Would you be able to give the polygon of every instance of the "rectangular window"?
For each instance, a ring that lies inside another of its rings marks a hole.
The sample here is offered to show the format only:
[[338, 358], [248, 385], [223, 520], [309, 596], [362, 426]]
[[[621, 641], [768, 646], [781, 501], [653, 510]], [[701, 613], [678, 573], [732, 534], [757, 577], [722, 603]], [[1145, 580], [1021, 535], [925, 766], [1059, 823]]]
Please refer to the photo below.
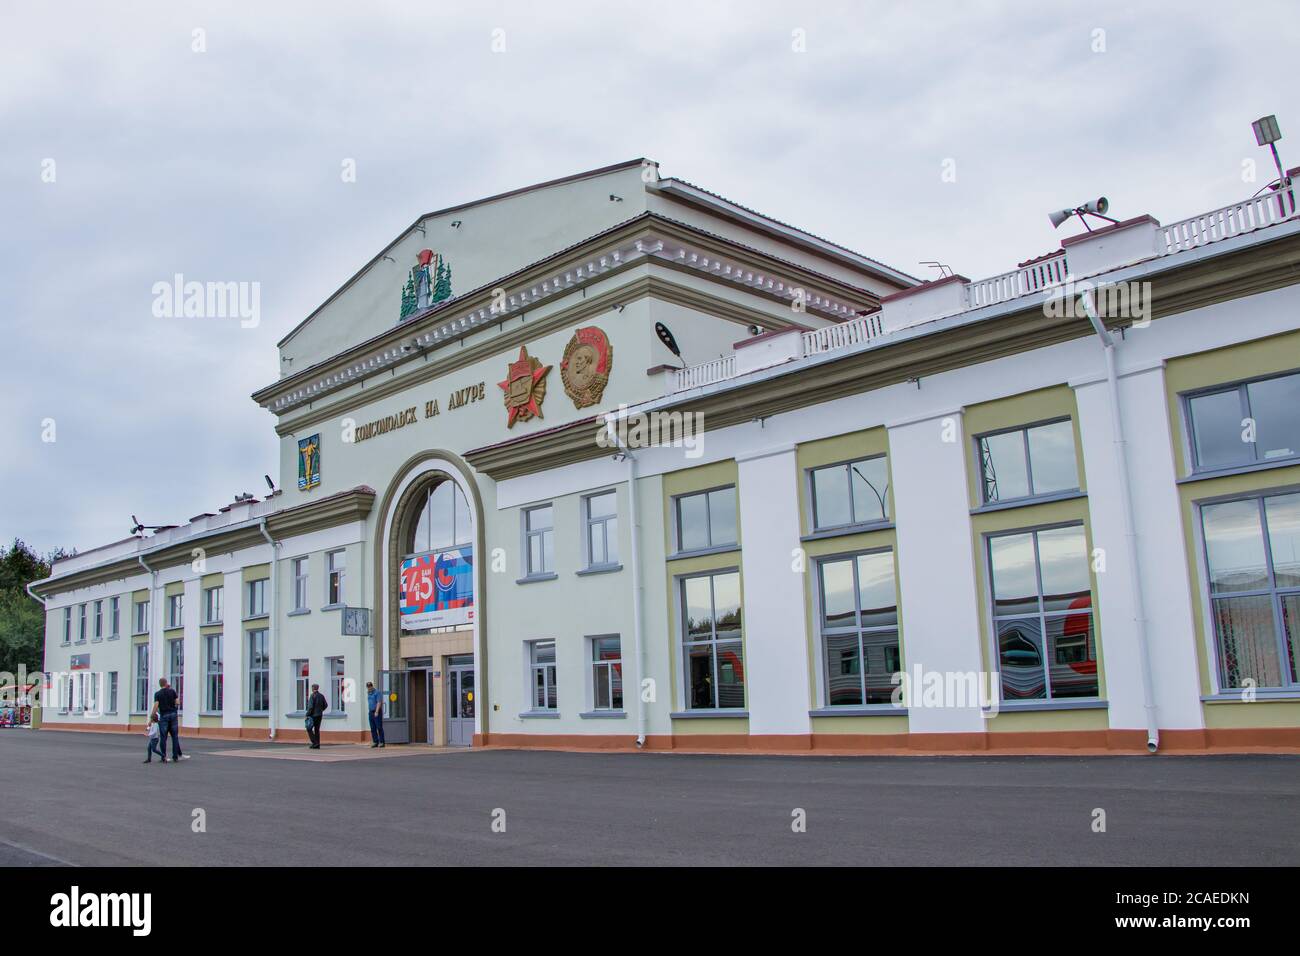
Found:
[[149, 616], [150, 602], [146, 601], [138, 601], [134, 603], [133, 625], [133, 634], [139, 635], [149, 633], [150, 627], [150, 620]]
[[224, 701], [223, 672], [223, 635], [213, 634], [205, 637], [205, 689], [204, 710], [215, 713], [223, 711]]
[[593, 701], [595, 710], [623, 710], [621, 644], [619, 636], [591, 638], [593, 677]]
[[818, 564], [821, 639], [825, 663], [825, 701], [828, 706], [842, 706], [890, 703], [895, 684], [892, 677], [901, 671], [894, 559], [892, 551], [877, 551], [826, 559]]
[[291, 671], [294, 676], [295, 690], [295, 711], [300, 712], [305, 712], [310, 694], [310, 678], [309, 661], [305, 659], [296, 659], [291, 662]]
[[1079, 698], [1097, 697], [1099, 690], [1089, 562], [1083, 525], [1070, 526], [994, 535], [987, 538], [995, 631], [1004, 700]]
[[246, 583], [245, 588], [246, 612], [245, 616], [249, 618], [266, 616], [267, 612], [266, 598], [267, 586], [267, 579], [258, 579]]
[[550, 504], [527, 509], [523, 512], [525, 545], [525, 576], [548, 574], [554, 572], [553, 508]]
[[617, 494], [614, 490], [585, 497], [583, 501], [586, 532], [585, 539], [588, 569], [618, 565], [617, 518]]
[[217, 624], [222, 622], [224, 586], [215, 586], [204, 590], [204, 599], [203, 603], [204, 617], [203, 624]]
[[678, 551], [685, 552], [736, 545], [737, 539], [736, 491], [734, 485], [704, 492], [682, 496], [676, 499], [675, 515]]
[[329, 676], [330, 706], [332, 711], [339, 714], [345, 713], [344, 689], [344, 657], [330, 657], [326, 659], [327, 671]]
[[341, 605], [345, 603], [345, 593], [344, 586], [346, 566], [346, 551], [341, 550], [330, 552], [326, 555], [327, 563], [327, 605]]
[[93, 636], [95, 640], [102, 640], [103, 636], [103, 600], [95, 600], [93, 608]]
[[66, 645], [71, 643], [72, 624], [72, 618], [73, 608], [71, 606], [63, 608], [63, 634], [62, 643]]
[[82, 708], [87, 715], [99, 715], [98, 679], [100, 675], [92, 672], [81, 672], [80, 677], [82, 700]]
[[811, 469], [811, 479], [814, 529], [818, 530], [884, 521], [889, 519], [889, 481], [887, 457], [880, 456]]
[[183, 696], [184, 648], [184, 639], [178, 639], [167, 640], [167, 677], [170, 684], [179, 696]]
[[292, 565], [294, 605], [294, 610], [302, 611], [308, 609], [308, 557], [301, 557], [293, 560]]
[[1186, 402], [1195, 472], [1300, 457], [1300, 373], [1290, 373], [1256, 381], [1235, 384], [1192, 395]]
[[556, 677], [556, 644], [554, 640], [533, 641], [530, 646], [530, 654], [533, 690], [533, 710], [557, 710], [558, 704]]
[[133, 713], [140, 714], [146, 713], [149, 709], [150, 704], [149, 683], [149, 645], [144, 643], [134, 645], [134, 665], [133, 670], [134, 682]]
[[167, 614], [166, 625], [168, 629], [175, 628], [179, 628], [183, 626], [183, 594], [175, 594], [167, 596], [166, 601]]
[[680, 579], [686, 706], [690, 709], [743, 709], [745, 705], [740, 574], [736, 571], [726, 571]]
[[116, 714], [118, 709], [118, 686], [119, 674], [116, 670], [106, 675], [106, 688], [107, 706], [106, 713], [112, 714]]
[[1300, 641], [1300, 492], [1202, 505], [1200, 509], [1218, 661], [1219, 683], [1222, 689], [1248, 687], [1295, 688], [1300, 682], [1298, 645]]
[[1073, 426], [1070, 418], [1057, 421], [983, 435], [976, 439], [981, 469], [983, 501], [989, 503], [1031, 498], [1079, 490]]
[[79, 605], [78, 630], [78, 634], [77, 643], [85, 643], [87, 639], [87, 605], [83, 603]]
[[264, 629], [247, 631], [248, 655], [247, 688], [248, 688], [247, 709], [249, 713], [269, 713], [269, 681], [270, 667], [268, 630]]
[[112, 597], [110, 601], [109, 624], [109, 640], [120, 638], [120, 597]]

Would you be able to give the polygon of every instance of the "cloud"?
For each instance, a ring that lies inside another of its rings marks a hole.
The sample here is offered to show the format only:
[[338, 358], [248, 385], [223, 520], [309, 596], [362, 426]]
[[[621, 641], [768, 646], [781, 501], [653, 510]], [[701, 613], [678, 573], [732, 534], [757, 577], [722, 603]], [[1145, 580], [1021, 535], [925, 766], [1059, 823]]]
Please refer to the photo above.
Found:
[[[787, 3], [526, 4], [501, 1], [482, 4], [23, 4], [8, 10], [0, 42], [0, 307], [8, 359], [0, 421], [0, 532], [44, 547], [90, 547], [121, 536], [132, 512], [151, 522], [177, 522], [225, 503], [278, 467], [272, 421], [247, 395], [279, 374], [274, 343], [421, 212], [642, 154], [676, 175], [915, 274], [920, 260], [939, 259], [972, 278], [1000, 272], [1057, 244], [1045, 212], [1104, 192], [1120, 214], [1175, 219], [1236, 200], [1258, 187], [1240, 182], [1242, 160], [1268, 161], [1250, 137], [1250, 120], [1277, 111], [1286, 130], [1298, 117], [1285, 48], [1296, 32], [1288, 3], [1258, 3], [1247, 18], [1215, 4]], [[262, 283], [262, 325], [249, 331], [219, 320], [159, 320], [150, 315], [151, 286], [179, 272], [196, 279]], [[357, 183], [341, 183], [343, 160], [357, 161]], [[44, 419], [56, 420], [58, 442], [41, 442]], [[40, 181], [44, 159], [56, 161], [56, 182]], [[944, 160], [955, 163], [956, 182], [941, 181]], [[1096, 30], [1105, 30], [1106, 52], [1094, 52]]]

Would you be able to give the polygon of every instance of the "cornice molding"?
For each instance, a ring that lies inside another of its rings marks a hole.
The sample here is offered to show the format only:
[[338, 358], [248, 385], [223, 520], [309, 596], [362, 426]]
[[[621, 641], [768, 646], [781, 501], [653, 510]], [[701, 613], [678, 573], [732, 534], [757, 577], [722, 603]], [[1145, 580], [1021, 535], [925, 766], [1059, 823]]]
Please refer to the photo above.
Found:
[[[266, 545], [257, 523], [242, 522], [238, 525], [195, 535], [184, 540], [132, 553], [112, 560], [106, 564], [93, 566], [36, 583], [31, 587], [38, 595], [47, 596], [127, 578], [147, 572], [138, 560], [143, 557], [154, 571], [191, 563], [194, 559], [193, 549], [200, 548], [209, 553], [225, 552]], [[375, 498], [374, 489], [359, 487], [269, 514], [265, 518], [269, 532], [278, 539], [330, 528], [353, 521], [364, 520], [372, 509]]]
[[[797, 371], [671, 402], [663, 409], [700, 413], [707, 432], [899, 383], [1093, 335], [1090, 323], [1084, 318], [1047, 316], [1041, 298], [1029, 297], [1023, 309], [991, 320], [972, 322], [854, 352], [815, 365], [816, 390], [808, 390], [808, 378]], [[1159, 320], [1195, 309], [1300, 283], [1300, 235], [1210, 260], [1196, 262], [1152, 278], [1152, 319]], [[551, 430], [528, 439], [484, 447], [465, 453], [466, 460], [494, 480], [503, 480], [610, 455], [612, 450], [596, 444], [596, 432], [589, 421]], [[1106, 316], [1108, 326], [1117, 329], [1129, 325], [1131, 320]]]
[[[647, 262], [677, 267], [786, 305], [800, 299], [802, 310], [837, 322], [879, 306], [875, 293], [769, 254], [649, 212], [553, 258], [435, 308], [423, 316], [404, 322], [334, 357], [256, 391], [252, 398], [278, 416], [330, 394], [411, 362], [465, 336], [521, 317], [541, 304], [568, 295], [630, 267]], [[503, 308], [493, 295], [497, 290], [505, 290]]]

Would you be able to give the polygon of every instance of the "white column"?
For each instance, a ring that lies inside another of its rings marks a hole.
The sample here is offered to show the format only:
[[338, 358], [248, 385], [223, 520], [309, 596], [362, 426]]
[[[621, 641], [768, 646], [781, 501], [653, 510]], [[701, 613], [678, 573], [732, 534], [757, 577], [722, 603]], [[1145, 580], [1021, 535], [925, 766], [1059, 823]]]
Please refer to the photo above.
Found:
[[184, 691], [181, 713], [181, 727], [198, 727], [198, 716], [202, 703], [203, 679], [201, 672], [201, 639], [199, 629], [201, 614], [201, 581], [197, 577], [185, 582], [183, 602], [183, 671]]
[[793, 446], [737, 458], [740, 523], [742, 548], [743, 623], [750, 734], [807, 734], [810, 730], [809, 672], [804, 575], [794, 569], [795, 550], [800, 548], [800, 527], [797, 460]]
[[243, 610], [242, 571], [237, 569], [224, 575], [223, 611], [223, 728], [240, 728], [240, 715], [243, 710], [246, 643], [243, 638], [242, 614]]
[[[1158, 723], [1161, 728], [1199, 728], [1203, 726], [1185, 543], [1168, 414], [1163, 365], [1120, 376], [1119, 385], [1130, 472], [1130, 483]], [[1135, 635], [1135, 610], [1119, 496], [1120, 476], [1115, 454], [1108, 390], [1104, 378], [1075, 385], [1094, 549], [1102, 548], [1105, 564], [1096, 576], [1101, 651], [1111, 729], [1146, 729], [1138, 644]]]
[[[980, 674], [984, 669], [980, 651], [979, 624], [981, 609], [978, 597], [971, 539], [967, 474], [967, 449], [962, 430], [962, 412], [956, 411], [889, 426], [889, 452], [896, 520], [897, 569], [902, 605], [900, 609], [905, 667], [910, 677], [920, 667], [923, 673]], [[986, 728], [976, 699], [965, 706], [911, 707], [908, 712], [910, 733], [983, 732]], [[911, 686], [914, 697], [919, 697], [923, 687]]]

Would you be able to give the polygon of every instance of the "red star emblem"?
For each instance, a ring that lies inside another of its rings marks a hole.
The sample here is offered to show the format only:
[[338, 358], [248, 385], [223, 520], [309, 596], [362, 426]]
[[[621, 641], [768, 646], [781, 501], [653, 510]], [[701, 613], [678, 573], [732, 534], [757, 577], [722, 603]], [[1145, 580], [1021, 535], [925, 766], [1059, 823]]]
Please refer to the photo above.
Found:
[[542, 418], [541, 404], [544, 399], [546, 390], [546, 377], [553, 366], [542, 366], [539, 360], [528, 355], [526, 346], [521, 346], [518, 360], [508, 365], [507, 378], [498, 384], [503, 391], [504, 402], [508, 412], [507, 427], [512, 427], [517, 420], [526, 421], [534, 417]]

